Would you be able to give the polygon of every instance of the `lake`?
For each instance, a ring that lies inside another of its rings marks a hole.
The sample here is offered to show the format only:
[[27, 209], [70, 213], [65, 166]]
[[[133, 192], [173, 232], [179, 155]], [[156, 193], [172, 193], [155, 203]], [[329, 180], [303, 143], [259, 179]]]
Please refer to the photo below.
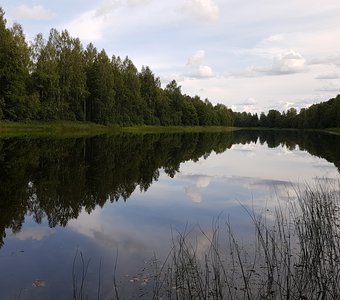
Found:
[[334, 182], [339, 179], [340, 157], [340, 136], [316, 132], [280, 131], [242, 131], [226, 133], [148, 134], [121, 134], [97, 136], [88, 138], [0, 138], [0, 287], [1, 299], [72, 299], [81, 289], [86, 299], [112, 299], [115, 295], [113, 284], [115, 280], [120, 294], [128, 298], [148, 298], [155, 266], [165, 260], [178, 233], [189, 232], [196, 236], [197, 252], [204, 252], [207, 246], [200, 232], [211, 230], [214, 220], [229, 221], [237, 237], [245, 242], [254, 235], [254, 229], [246, 209], [257, 212], [273, 210], [278, 200], [284, 203], [294, 196], [297, 187], [322, 181]]

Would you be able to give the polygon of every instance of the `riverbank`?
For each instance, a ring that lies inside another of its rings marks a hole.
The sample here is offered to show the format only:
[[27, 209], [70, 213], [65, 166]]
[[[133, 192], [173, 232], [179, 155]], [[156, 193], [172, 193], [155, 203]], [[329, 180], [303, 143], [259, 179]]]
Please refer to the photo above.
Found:
[[[62, 121], [40, 122], [36, 121], [22, 122], [0, 121], [0, 137], [25, 136], [90, 136], [104, 134], [112, 134], [121, 132], [130, 133], [138, 133], [142, 134], [151, 133], [179, 133], [188, 132], [229, 132], [239, 130], [301, 130], [299, 129], [270, 128], [254, 127], [244, 128], [220, 126], [163, 126], [145, 125], [125, 126], [125, 127], [114, 125], [103, 125], [89, 122], [67, 121]], [[340, 128], [329, 128], [327, 129], [316, 129], [314, 130], [340, 135]]]
[[21, 136], [30, 135], [37, 136], [56, 136], [60, 135], [65, 136], [89, 136], [103, 134], [109, 134], [122, 132], [133, 133], [160, 133], [165, 132], [169, 133], [184, 132], [227, 132], [237, 130], [235, 127], [211, 126], [150, 126], [144, 125], [123, 127], [111, 125], [102, 125], [89, 122], [64, 121], [42, 122], [18, 122], [0, 121], [0, 136]]

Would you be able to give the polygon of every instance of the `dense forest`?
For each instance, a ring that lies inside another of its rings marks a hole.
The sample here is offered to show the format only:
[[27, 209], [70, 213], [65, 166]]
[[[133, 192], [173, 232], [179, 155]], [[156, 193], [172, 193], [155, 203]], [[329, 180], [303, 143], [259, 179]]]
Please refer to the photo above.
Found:
[[202, 101], [198, 96], [192, 97], [181, 93], [181, 87], [177, 85], [176, 81], [172, 81], [162, 90], [159, 78], [153, 74], [149, 67], [143, 67], [139, 72], [130, 59], [113, 56], [109, 58], [105, 50], [98, 51], [93, 44], [89, 44], [85, 49], [79, 39], [71, 37], [66, 30], [59, 32], [52, 28], [47, 40], [39, 33], [29, 45], [25, 39], [22, 27], [15, 22], [11, 28], [7, 28], [3, 10], [0, 7], [0, 119], [17, 121], [24, 120], [69, 120], [88, 121], [104, 124], [130, 125], [134, 124], [167, 125], [216, 125], [231, 126], [233, 122], [233, 112], [222, 104], [213, 105], [207, 100]]
[[159, 77], [155, 76], [149, 67], [145, 66], [139, 71], [128, 57], [123, 59], [115, 56], [109, 57], [104, 50], [98, 51], [92, 43], [84, 47], [78, 38], [74, 38], [65, 30], [61, 32], [51, 28], [48, 40], [38, 33], [32, 42], [27, 42], [20, 24], [15, 23], [8, 29], [4, 13], [0, 6], [0, 120], [20, 121], [33, 120], [47, 121], [56, 120], [67, 120], [88, 121], [102, 124], [133, 125], [209, 125], [247, 127], [312, 128], [340, 127], [340, 96], [323, 103], [313, 105], [298, 112], [294, 107], [283, 113], [273, 109], [266, 113], [257, 114], [234, 112], [222, 104], [213, 105], [208, 99], [203, 100], [198, 96], [191, 97], [182, 93], [181, 87], [173, 80], [162, 89]]
[[301, 129], [312, 128], [331, 128], [340, 127], [340, 95], [335, 96], [337, 97], [324, 102], [310, 106], [309, 108], [302, 108], [298, 114], [296, 108], [291, 108], [285, 112], [280, 113], [278, 110], [269, 110], [268, 114], [261, 113], [259, 118], [257, 114], [245, 113], [247, 112], [239, 113], [234, 113], [234, 125], [240, 127], [258, 127], [281, 128], [297, 128]]

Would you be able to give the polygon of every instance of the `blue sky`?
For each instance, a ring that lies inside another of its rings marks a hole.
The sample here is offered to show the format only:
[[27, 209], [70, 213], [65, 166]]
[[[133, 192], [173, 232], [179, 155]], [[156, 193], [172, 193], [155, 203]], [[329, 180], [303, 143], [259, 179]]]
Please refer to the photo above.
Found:
[[75, 37], [80, 37], [84, 45], [92, 41], [98, 49], [104, 48], [109, 55], [129, 56], [139, 69], [144, 65], [148, 65], [161, 80], [164, 87], [171, 80], [175, 78], [185, 94], [207, 98], [214, 103], [222, 103], [238, 111], [260, 112], [272, 109], [284, 110], [293, 107], [300, 108], [335, 97], [340, 92], [340, 1], [334, 0], [178, 0], [167, 1], [153, 0], [103, 0], [99, 1], [61, 0], [56, 1], [36, 0], [23, 1], [15, 0], [3, 0], [1, 5], [5, 11], [9, 26], [15, 21], [23, 25], [27, 39], [32, 40], [37, 33], [42, 32], [47, 38], [50, 28], [66, 29]]

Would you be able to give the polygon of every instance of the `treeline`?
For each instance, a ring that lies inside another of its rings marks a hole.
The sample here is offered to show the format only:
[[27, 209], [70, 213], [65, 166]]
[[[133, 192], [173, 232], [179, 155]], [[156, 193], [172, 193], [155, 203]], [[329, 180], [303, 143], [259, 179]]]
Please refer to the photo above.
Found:
[[130, 125], [135, 124], [162, 125], [222, 125], [229, 126], [233, 125], [233, 112], [222, 104], [213, 105], [207, 100], [203, 101], [197, 96], [191, 97], [182, 93], [175, 80], [171, 82], [162, 90], [160, 81], [152, 72], [149, 67], [145, 67], [139, 72], [132, 62], [128, 57], [124, 59], [114, 56], [110, 58], [104, 50], [99, 51], [90, 43], [85, 49], [79, 39], [71, 37], [66, 30], [59, 32], [55, 29], [50, 30], [49, 39], [45, 40], [42, 34], [38, 34], [30, 45], [26, 42], [21, 25], [15, 23], [11, 28], [7, 28], [3, 10], [0, 7], [0, 119], [17, 121], [24, 120], [71, 120], [88, 121], [104, 124]]
[[261, 113], [260, 115], [243, 112], [241, 113], [235, 111], [234, 115], [235, 120], [234, 125], [238, 127], [258, 127], [281, 128], [295, 128], [304, 129], [313, 128], [311, 129], [320, 128], [331, 128], [340, 127], [340, 94], [335, 97], [337, 98], [333, 98], [328, 101], [313, 105], [308, 108], [302, 108], [299, 113], [298, 113], [295, 107], [281, 113], [277, 110], [269, 110], [268, 114]]

